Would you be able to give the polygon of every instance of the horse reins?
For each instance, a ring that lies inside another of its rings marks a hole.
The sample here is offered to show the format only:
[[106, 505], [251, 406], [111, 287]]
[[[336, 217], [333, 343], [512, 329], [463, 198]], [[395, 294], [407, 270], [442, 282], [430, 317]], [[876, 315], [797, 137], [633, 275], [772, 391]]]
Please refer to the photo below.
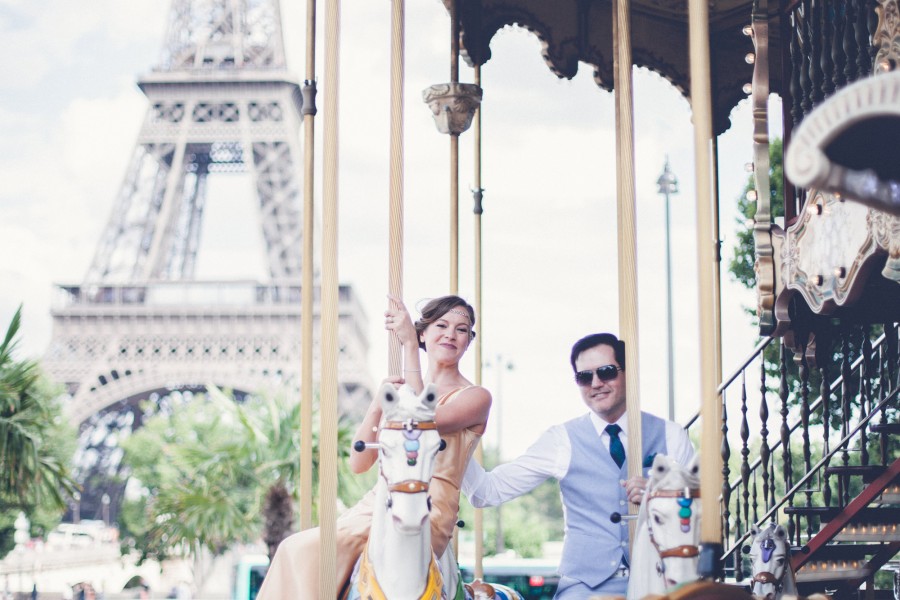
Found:
[[[784, 572], [780, 579], [772, 571], [763, 571], [755, 573], [751, 579], [751, 583], [769, 584], [774, 585], [776, 593], [780, 592], [784, 583]], [[763, 562], [767, 564], [769, 563], [776, 548], [776, 541], [770, 537], [767, 537], [760, 542], [760, 549], [763, 554]]]
[[[408, 441], [415, 441], [417, 447], [419, 434], [413, 432], [420, 432], [424, 430], [436, 430], [438, 425], [433, 421], [416, 421], [411, 418], [404, 421], [385, 421], [381, 427], [382, 430], [396, 430], [403, 431]], [[418, 480], [406, 480], [396, 483], [390, 483], [384, 473], [383, 469], [380, 469], [380, 475], [384, 478], [388, 488], [388, 492], [408, 493], [410, 494], [415, 493], [428, 492], [429, 488], [429, 482]], [[408, 458], [408, 462], [411, 466], [415, 464], [416, 458]], [[412, 451], [407, 450], [408, 454]]]
[[[648, 510], [647, 527], [651, 543], [657, 551], [660, 558], [661, 572], [665, 571], [663, 559], [672, 557], [681, 558], [691, 558], [699, 555], [699, 547], [696, 545], [682, 545], [662, 550], [653, 535], [652, 520], [649, 514], [649, 503]], [[647, 502], [656, 498], [673, 498], [688, 501], [687, 506], [680, 502], [683, 510], [687, 509], [690, 513], [689, 502], [696, 498], [700, 498], [700, 488], [685, 488], [681, 490], [671, 489], [655, 490], [648, 493], [644, 501]]]

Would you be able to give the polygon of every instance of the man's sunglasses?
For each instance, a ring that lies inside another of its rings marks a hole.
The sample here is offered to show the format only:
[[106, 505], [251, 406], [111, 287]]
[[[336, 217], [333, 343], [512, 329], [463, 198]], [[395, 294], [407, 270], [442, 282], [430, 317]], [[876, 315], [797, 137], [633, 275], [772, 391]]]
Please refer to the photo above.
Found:
[[611, 364], [599, 367], [593, 370], [589, 370], [579, 371], [575, 373], [575, 379], [577, 384], [581, 386], [590, 386], [593, 381], [593, 377], [595, 373], [601, 382], [607, 382], [613, 380], [618, 376], [618, 372], [623, 370], [622, 368]]

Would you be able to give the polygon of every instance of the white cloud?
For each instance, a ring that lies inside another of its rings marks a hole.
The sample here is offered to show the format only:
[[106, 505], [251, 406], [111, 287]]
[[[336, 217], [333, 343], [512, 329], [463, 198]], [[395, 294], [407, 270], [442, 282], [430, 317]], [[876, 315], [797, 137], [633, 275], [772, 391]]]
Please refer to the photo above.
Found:
[[[502, 400], [486, 441], [492, 444], [501, 413], [506, 456], [520, 452], [546, 424], [579, 414], [584, 409], [571, 382], [568, 354], [572, 341], [590, 331], [619, 329], [618, 315], [613, 97], [594, 84], [590, 67], [584, 64], [573, 81], [559, 81], [545, 66], [535, 37], [522, 31], [504, 30], [494, 39], [492, 60], [483, 69], [483, 186], [486, 190], [483, 221], [484, 310], [478, 326], [486, 358], [502, 354], [517, 365], [498, 382], [496, 373], [485, 370], [485, 385], [502, 388]], [[25, 350], [38, 355], [49, 340], [49, 305], [53, 281], [76, 281], [83, 276], [122, 179], [146, 106], [133, 81], [154, 66], [162, 45], [167, 3], [156, 0], [46, 0], [9, 3], [16, 17], [3, 23], [0, 52], [6, 51], [3, 78], [13, 86], [0, 93], [0, 179], [5, 183], [0, 191], [0, 277], [5, 291], [0, 302], [0, 323], [6, 323], [20, 301], [26, 302]], [[661, 198], [654, 187], [667, 153], [682, 186], [673, 200], [676, 362], [680, 419], [693, 412], [698, 385], [695, 209], [693, 205], [693, 141], [687, 103], [659, 77], [639, 70], [635, 76], [636, 160], [642, 396], [653, 411], [665, 411], [664, 236]], [[380, 318], [387, 290], [388, 184], [389, 4], [375, 2], [345, 3], [342, 18], [341, 81], [340, 279], [354, 283], [369, 316], [370, 364], [375, 382], [386, 376], [386, 344]], [[405, 117], [405, 297], [409, 303], [448, 292], [448, 139], [437, 132], [420, 95], [423, 87], [449, 79], [447, 17], [441, 2], [408, 3]], [[735, 111], [736, 130], [720, 139], [723, 237], [732, 235], [733, 200], [746, 178], [742, 165], [750, 159], [749, 107]], [[473, 299], [472, 133], [460, 137], [460, 292]], [[299, 2], [285, 2], [282, 10], [290, 66], [302, 79], [305, 11]], [[317, 160], [321, 161], [325, 10], [319, 10]], [[753, 347], [753, 331], [741, 325], [729, 333], [727, 367]], [[747, 296], [731, 284], [724, 295], [729, 323], [747, 323], [733, 308]], [[65, 66], [67, 78], [85, 85], [63, 85], [52, 76]], [[461, 66], [461, 80], [471, 82], [471, 70]], [[474, 378], [471, 352], [465, 370]]]

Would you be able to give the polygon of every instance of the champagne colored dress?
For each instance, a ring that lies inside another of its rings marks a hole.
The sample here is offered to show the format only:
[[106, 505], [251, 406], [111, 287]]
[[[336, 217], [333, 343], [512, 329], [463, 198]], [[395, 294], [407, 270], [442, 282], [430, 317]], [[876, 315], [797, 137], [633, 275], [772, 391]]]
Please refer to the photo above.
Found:
[[[436, 556], [440, 557], [448, 546], [458, 517], [460, 487], [466, 467], [481, 437], [481, 433], [469, 428], [442, 435], [448, 446], [436, 458], [433, 476], [430, 485], [432, 508], [430, 515], [432, 546]], [[280, 544], [257, 597], [258, 600], [311, 600], [317, 598], [319, 581], [319, 528], [311, 528], [288, 537]], [[339, 591], [347, 580], [368, 539], [373, 512], [372, 508], [375, 492], [373, 488], [360, 501], [337, 519], [337, 558], [336, 571]], [[467, 387], [451, 391], [440, 398], [438, 405], [452, 402]]]

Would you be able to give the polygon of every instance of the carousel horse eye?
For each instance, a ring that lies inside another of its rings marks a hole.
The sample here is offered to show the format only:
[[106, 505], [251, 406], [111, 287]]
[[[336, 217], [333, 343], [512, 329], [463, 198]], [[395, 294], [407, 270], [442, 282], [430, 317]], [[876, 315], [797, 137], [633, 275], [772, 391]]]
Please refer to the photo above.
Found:
[[456, 526], [459, 528], [463, 528], [465, 527], [465, 523], [463, 520], [459, 520], [456, 522]]
[[745, 554], [750, 554], [751, 550], [751, 546], [749, 545], [744, 545], [742, 548], [742, 553]]
[[385, 393], [385, 397], [384, 397], [387, 402], [393, 402], [395, 399], [393, 394], [389, 392], [387, 393]]
[[427, 508], [429, 512], [431, 511], [432, 507], [432, 499], [430, 495], [427, 498]]
[[434, 393], [429, 393], [426, 397], [426, 401], [429, 402], [429, 403], [434, 401], [436, 397]]
[[391, 509], [392, 507], [392, 499], [389, 497], [386, 502], [386, 507], [387, 509]]
[[443, 438], [440, 440], [440, 444], [438, 450], [438, 451], [442, 451], [446, 448], [447, 444], [445, 440]]

